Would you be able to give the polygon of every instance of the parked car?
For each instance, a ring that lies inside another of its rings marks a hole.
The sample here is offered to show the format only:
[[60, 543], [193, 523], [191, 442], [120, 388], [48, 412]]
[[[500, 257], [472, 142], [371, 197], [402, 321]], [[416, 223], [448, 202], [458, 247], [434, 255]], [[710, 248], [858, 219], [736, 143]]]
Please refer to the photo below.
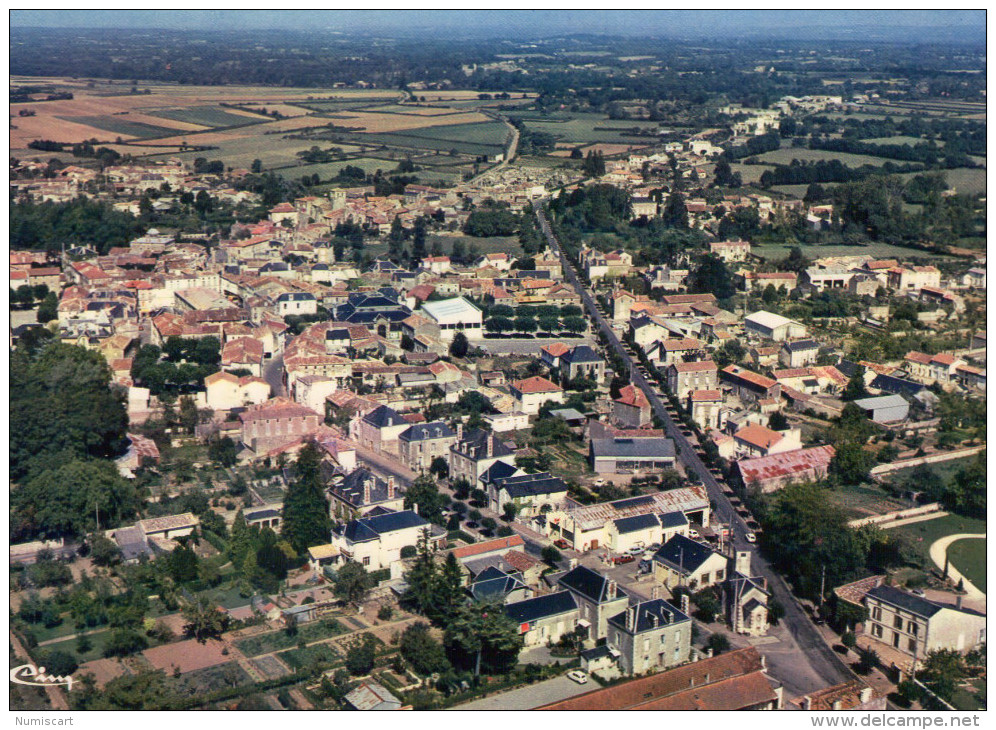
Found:
[[567, 540], [560, 538], [562, 539], [558, 539], [554, 542], [554, 546], [560, 549], [570, 549], [570, 544]]
[[627, 554], [635, 556], [639, 555], [645, 552], [645, 548], [641, 546], [635, 546], [630, 548], [627, 552]]
[[756, 535], [752, 532], [746, 532], [744, 536], [746, 540], [750, 543], [755, 543], [756, 541]]
[[613, 559], [614, 564], [624, 564], [632, 562], [635, 560], [635, 556], [626, 554], [617, 557]]
[[588, 682], [588, 677], [586, 673], [580, 670], [573, 670], [567, 674], [568, 678], [575, 682], [579, 684], [584, 684]]
[[692, 539], [696, 539], [700, 537], [700, 535], [698, 531], [693, 528], [689, 528], [688, 532], [688, 536]]

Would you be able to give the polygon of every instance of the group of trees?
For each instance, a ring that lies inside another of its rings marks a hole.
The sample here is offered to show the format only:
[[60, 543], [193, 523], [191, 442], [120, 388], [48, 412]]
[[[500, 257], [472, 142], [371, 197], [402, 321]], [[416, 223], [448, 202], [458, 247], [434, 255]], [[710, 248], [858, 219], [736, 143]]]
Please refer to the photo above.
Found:
[[515, 234], [522, 225], [521, 217], [509, 210], [507, 206], [495, 204], [483, 206], [472, 211], [468, 217], [463, 230], [468, 235], [476, 237], [511, 236]]
[[138, 219], [130, 213], [116, 210], [109, 202], [80, 197], [65, 203], [21, 201], [9, 205], [10, 219], [9, 237], [11, 249], [40, 249], [55, 251], [81, 244], [92, 246], [100, 253], [104, 253], [113, 246], [122, 246], [143, 233], [144, 228]]
[[278, 589], [280, 581], [286, 577], [289, 568], [296, 563], [298, 554], [286, 539], [281, 539], [271, 528], [249, 527], [240, 509], [231, 528], [227, 549], [228, 555], [237, 570], [243, 594], [249, 595], [257, 588], [268, 591], [274, 591]]
[[[463, 587], [462, 571], [454, 555], [450, 552], [441, 567], [425, 533], [419, 540], [415, 561], [404, 577], [409, 587], [403, 599], [408, 606], [430, 619], [431, 623], [445, 629], [443, 647], [449, 664], [461, 670], [494, 674], [507, 672], [515, 665], [521, 644], [517, 626], [507, 616], [500, 605], [468, 602]], [[447, 665], [438, 644], [431, 636], [426, 628], [412, 630], [407, 639], [402, 638], [403, 656], [424, 670], [445, 671]]]
[[218, 371], [220, 362], [220, 342], [217, 337], [210, 336], [198, 339], [170, 336], [161, 348], [155, 345], [143, 345], [133, 359], [131, 375], [136, 384], [147, 387], [154, 396], [174, 396], [203, 385], [204, 378]]

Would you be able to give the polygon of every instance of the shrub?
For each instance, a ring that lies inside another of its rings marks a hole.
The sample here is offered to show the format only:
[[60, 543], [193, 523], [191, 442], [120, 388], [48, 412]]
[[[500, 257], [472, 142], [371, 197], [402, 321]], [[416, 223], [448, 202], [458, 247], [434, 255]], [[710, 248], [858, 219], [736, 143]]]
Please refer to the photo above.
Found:
[[378, 620], [386, 621], [390, 620], [393, 616], [394, 612], [392, 606], [388, 604], [384, 604], [379, 608], [377, 616]]
[[403, 559], [412, 558], [417, 555], [417, 548], [412, 545], [406, 545], [401, 548], [400, 557]]

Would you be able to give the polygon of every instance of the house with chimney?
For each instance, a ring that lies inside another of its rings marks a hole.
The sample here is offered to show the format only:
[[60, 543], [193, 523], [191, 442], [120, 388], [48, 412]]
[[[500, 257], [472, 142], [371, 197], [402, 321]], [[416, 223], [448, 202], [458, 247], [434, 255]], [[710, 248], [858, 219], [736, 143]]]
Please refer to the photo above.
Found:
[[496, 435], [483, 429], [473, 429], [463, 432], [462, 423], [457, 428], [457, 438], [449, 450], [450, 480], [466, 479], [474, 489], [482, 486], [481, 481], [483, 476], [498, 463], [513, 469], [506, 476], [515, 471], [515, 453]]
[[523, 520], [538, 516], [545, 508], [549, 511], [563, 508], [568, 492], [567, 484], [561, 479], [546, 472], [534, 474], [516, 474], [506, 477], [501, 477], [489, 482], [486, 486], [490, 510], [501, 513], [505, 504], [511, 503], [516, 506], [519, 518]]
[[353, 420], [350, 424], [350, 437], [361, 445], [378, 453], [385, 453], [397, 455], [399, 451], [399, 440], [401, 433], [408, 429], [411, 424], [396, 411], [388, 406], [383, 405], [376, 408], [361, 418]]
[[301, 440], [317, 430], [321, 422], [321, 416], [313, 410], [281, 396], [261, 404], [251, 406], [239, 414], [241, 425], [241, 441], [248, 448], [257, 454], [265, 453]]
[[401, 550], [407, 546], [416, 546], [421, 536], [428, 530], [431, 545], [435, 545], [445, 540], [446, 534], [444, 530], [434, 528], [413, 510], [403, 510], [358, 518], [333, 529], [330, 544], [338, 550], [337, 562], [357, 561], [369, 571], [385, 569], [401, 560]]
[[326, 490], [330, 505], [330, 515], [334, 520], [347, 521], [364, 516], [374, 510], [383, 511], [402, 511], [404, 505], [403, 493], [398, 487], [394, 475], [383, 478], [365, 467], [359, 467], [345, 476], [333, 478], [331, 484]]
[[543, 646], [560, 641], [563, 636], [574, 631], [578, 623], [579, 611], [573, 595], [566, 591], [559, 591], [504, 605], [504, 612], [519, 628], [519, 634], [523, 641], [523, 648]]
[[711, 360], [705, 360], [694, 362], [675, 362], [669, 365], [666, 372], [668, 389], [672, 394], [680, 400], [684, 400], [691, 391], [700, 390], [709, 390], [718, 388], [718, 366]]
[[619, 653], [616, 662], [624, 676], [657, 671], [680, 665], [689, 661], [691, 654], [692, 619], [662, 598], [636, 603], [608, 620], [607, 647]]
[[611, 616], [616, 616], [628, 606], [629, 596], [618, 587], [617, 582], [587, 567], [579, 565], [560, 576], [556, 581], [559, 588], [570, 593], [574, 598], [579, 613], [577, 625], [587, 629], [587, 639], [595, 641], [606, 638], [608, 634], [608, 621]]
[[800, 710], [821, 712], [840, 711], [883, 712], [888, 709], [886, 696], [858, 679], [815, 691], [792, 700], [791, 704]]
[[516, 402], [516, 410], [532, 415], [537, 414], [543, 404], [549, 401], [562, 404], [564, 400], [564, 392], [562, 388], [546, 378], [538, 376], [514, 381], [509, 386], [512, 395]]
[[686, 587], [694, 591], [723, 583], [728, 576], [729, 560], [726, 556], [713, 550], [709, 547], [684, 535], [678, 534], [673, 537], [653, 555], [653, 572], [655, 580], [671, 590], [679, 586]]
[[451, 447], [457, 443], [457, 433], [444, 421], [412, 424], [398, 436], [399, 452], [402, 461], [412, 470], [416, 472], [428, 472], [434, 459], [441, 458], [448, 463]]

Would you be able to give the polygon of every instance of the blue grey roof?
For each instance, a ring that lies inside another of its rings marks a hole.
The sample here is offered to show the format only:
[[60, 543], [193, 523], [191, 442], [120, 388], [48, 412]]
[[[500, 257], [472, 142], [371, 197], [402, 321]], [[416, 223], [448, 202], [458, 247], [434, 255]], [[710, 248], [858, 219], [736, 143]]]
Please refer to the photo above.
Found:
[[803, 339], [805, 340], [789, 341], [783, 343], [783, 348], [791, 352], [799, 352], [817, 349], [819, 349], [819, 346], [817, 342], [811, 339]]
[[505, 445], [503, 441], [492, 433], [483, 429], [473, 429], [465, 432], [463, 438], [452, 449], [469, 458], [480, 460], [488, 458], [487, 452], [488, 440], [491, 440], [491, 458], [509, 456], [515, 452]]
[[675, 458], [674, 442], [670, 439], [661, 437], [647, 438], [630, 438], [617, 437], [602, 439], [591, 439], [592, 454], [596, 457], [639, 458]]
[[867, 595], [884, 602], [928, 619], [942, 609], [941, 605], [890, 586], [882, 585], [869, 591]]
[[244, 516], [247, 521], [263, 519], [270, 519], [274, 517], [278, 517], [282, 514], [280, 510], [271, 508], [262, 508], [264, 509], [253, 510], [244, 512]]
[[497, 480], [495, 486], [497, 490], [505, 489], [511, 498], [521, 498], [551, 494], [567, 491], [567, 485], [563, 480], [544, 472], [544, 473], [513, 476]]
[[869, 387], [895, 394], [906, 394], [914, 397], [925, 389], [924, 385], [913, 381], [889, 375], [878, 374], [871, 382]]
[[[636, 607], [636, 619], [635, 630], [630, 633], [640, 633], [657, 628], [682, 622], [690, 622], [690, 618], [662, 598], [640, 603]], [[609, 623], [626, 632], [626, 611], [608, 619]]]
[[434, 422], [414, 424], [400, 434], [399, 439], [410, 442], [422, 441], [434, 439], [455, 437], [456, 433], [449, 425], [442, 421], [434, 421]]
[[674, 568], [686, 573], [695, 572], [708, 559], [715, 553], [709, 548], [683, 535], [675, 535], [662, 546], [654, 556], [654, 560], [665, 563]]
[[660, 514], [658, 517], [663, 528], [681, 527], [689, 524], [687, 518], [682, 511], [672, 512], [673, 513]]
[[610, 647], [606, 644], [582, 651], [580, 655], [581, 657], [590, 662], [597, 659], [610, 656]]
[[480, 480], [485, 483], [489, 483], [510, 477], [517, 471], [517, 467], [506, 462], [502, 461], [497, 461], [481, 475]]
[[[388, 485], [386, 481], [365, 467], [359, 467], [351, 472], [340, 482], [329, 487], [329, 491], [353, 507], [360, 507], [388, 500]], [[364, 486], [368, 480], [370, 484], [370, 502], [364, 502]]]
[[506, 614], [517, 624], [530, 623], [543, 618], [564, 614], [577, 609], [577, 605], [571, 593], [567, 591], [561, 591], [510, 604], [504, 607]]
[[567, 363], [593, 363], [602, 362], [602, 358], [588, 345], [578, 345], [573, 348], [562, 356], [561, 361]]
[[404, 510], [362, 519], [370, 529], [382, 534], [412, 527], [429, 526], [428, 522], [413, 511], [409, 510]]
[[[610, 580], [598, 572], [584, 566], [577, 566], [561, 576], [558, 581], [561, 586], [571, 591], [578, 593], [594, 603], [601, 603], [608, 600], [608, 587]], [[618, 589], [616, 598], [628, 595]]]
[[351, 339], [348, 328], [334, 328], [327, 330], [325, 340], [339, 340], [343, 339], [347, 340]]
[[660, 523], [656, 514], [650, 514], [633, 516], [614, 520], [614, 524], [618, 533], [621, 535], [657, 527]]
[[406, 421], [395, 411], [387, 406], [382, 405], [377, 408], [366, 415], [363, 420], [367, 423], [377, 428], [381, 428], [400, 425]]
[[313, 294], [304, 292], [291, 292], [282, 294], [277, 297], [277, 302], [294, 301], [315, 301], [316, 299]]
[[524, 589], [525, 585], [513, 575], [508, 574], [492, 566], [487, 568], [479, 574], [469, 589], [475, 600], [484, 601], [499, 599], [516, 590]]

